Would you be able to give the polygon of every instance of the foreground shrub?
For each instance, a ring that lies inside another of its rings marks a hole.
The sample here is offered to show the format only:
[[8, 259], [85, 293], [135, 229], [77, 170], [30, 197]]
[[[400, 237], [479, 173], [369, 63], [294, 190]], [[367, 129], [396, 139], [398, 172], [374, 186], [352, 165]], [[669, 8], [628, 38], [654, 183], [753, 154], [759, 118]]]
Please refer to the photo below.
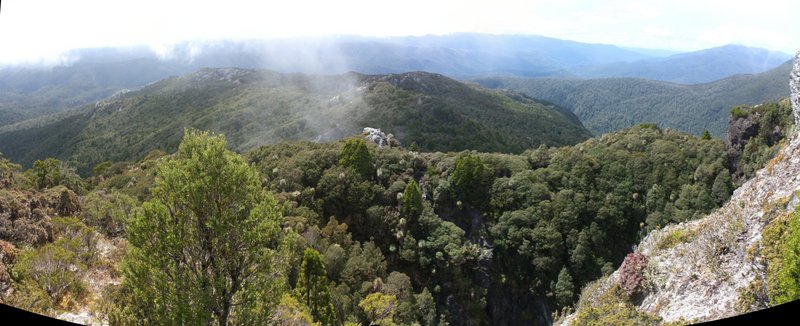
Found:
[[640, 252], [634, 252], [627, 255], [620, 268], [620, 286], [623, 294], [632, 300], [637, 300], [643, 296], [647, 291], [647, 287], [645, 275], [645, 271], [648, 265], [649, 259], [647, 256]]

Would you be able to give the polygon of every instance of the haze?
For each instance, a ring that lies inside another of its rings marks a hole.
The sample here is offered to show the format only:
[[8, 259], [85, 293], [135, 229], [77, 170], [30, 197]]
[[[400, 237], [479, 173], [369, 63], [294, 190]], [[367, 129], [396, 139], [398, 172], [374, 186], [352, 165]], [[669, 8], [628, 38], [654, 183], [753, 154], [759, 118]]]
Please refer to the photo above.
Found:
[[792, 53], [800, 46], [800, 29], [794, 25], [795, 16], [800, 10], [799, 2], [790, 0], [774, 0], [738, 2], [717, 0], [707, 1], [687, 0], [623, 1], [498, 0], [494, 1], [378, 1], [352, 0], [330, 1], [270, 1], [255, 3], [251, 1], [102, 1], [98, 0], [58, 1], [13, 0], [3, 1], [0, 13], [0, 63], [40, 62], [57, 61], [64, 51], [77, 48], [146, 45], [157, 51], [177, 42], [192, 41], [283, 38], [302, 36], [358, 35], [371, 36], [398, 36], [471, 32], [497, 34], [534, 34], [591, 43], [601, 43], [632, 47], [690, 51], [733, 43]]

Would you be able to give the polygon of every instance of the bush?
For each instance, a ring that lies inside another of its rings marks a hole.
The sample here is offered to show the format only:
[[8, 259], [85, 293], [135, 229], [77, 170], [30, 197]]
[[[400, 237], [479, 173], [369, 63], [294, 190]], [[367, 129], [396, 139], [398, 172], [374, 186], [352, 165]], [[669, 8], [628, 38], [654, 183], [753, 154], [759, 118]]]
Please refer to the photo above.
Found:
[[82, 193], [85, 187], [83, 180], [77, 174], [74, 170], [55, 158], [49, 158], [44, 160], [36, 160], [31, 169], [25, 172], [28, 179], [37, 189], [41, 190], [47, 188], [54, 187], [58, 185], [63, 185], [78, 193]]
[[397, 298], [393, 295], [388, 295], [378, 292], [370, 294], [365, 298], [359, 302], [358, 306], [363, 309], [371, 323], [369, 324], [372, 325], [391, 326], [396, 325], [393, 319], [397, 308]]
[[731, 110], [731, 115], [735, 118], [739, 119], [743, 118], [747, 118], [749, 115], [749, 109], [751, 109], [747, 106], [737, 106], [732, 109]]
[[[39, 248], [25, 251], [21, 253], [18, 259], [18, 263], [14, 268], [14, 272], [22, 284], [27, 287], [44, 291], [52, 302], [57, 305], [68, 303], [73, 300], [64, 300], [69, 296], [73, 298], [78, 298], [84, 293], [84, 287], [78, 274], [87, 268], [80, 261], [75, 253], [67, 250], [58, 243], [50, 243]], [[20, 291], [20, 295], [25, 296], [31, 295], [37, 291], [29, 293]]]
[[614, 287], [600, 296], [597, 300], [598, 304], [587, 307], [580, 307], [576, 313], [574, 318], [570, 323], [574, 325], [598, 326], [613, 325], [662, 325], [662, 320], [658, 317], [639, 310], [629, 302], [621, 299], [626, 291], [618, 286]]
[[102, 192], [93, 192], [84, 198], [83, 207], [81, 214], [81, 218], [87, 225], [96, 227], [104, 234], [110, 237], [116, 237], [124, 235], [125, 231], [125, 223], [132, 218], [138, 209], [138, 201], [134, 198], [119, 192], [106, 193]]
[[623, 294], [628, 298], [634, 301], [637, 300], [646, 293], [648, 287], [646, 283], [645, 272], [648, 265], [649, 259], [647, 256], [639, 252], [634, 252], [627, 255], [620, 268], [620, 286]]
[[96, 233], [93, 228], [87, 226], [82, 223], [75, 217], [57, 217], [52, 219], [54, 234], [58, 239], [55, 243], [71, 253], [75, 254], [77, 259], [82, 263], [90, 266], [94, 264], [97, 259], [97, 246], [98, 238]]
[[793, 301], [800, 299], [800, 208], [791, 217], [787, 229], [781, 238], [779, 249], [782, 260], [778, 262], [777, 268], [770, 269], [772, 275], [771, 279], [769, 292], [771, 304], [776, 305]]

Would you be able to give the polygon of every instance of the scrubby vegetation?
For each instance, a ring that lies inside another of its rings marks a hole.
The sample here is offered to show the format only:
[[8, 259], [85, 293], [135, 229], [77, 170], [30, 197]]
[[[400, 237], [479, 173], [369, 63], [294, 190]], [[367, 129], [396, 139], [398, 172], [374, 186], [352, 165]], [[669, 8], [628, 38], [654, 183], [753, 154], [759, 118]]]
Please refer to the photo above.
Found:
[[797, 208], [794, 213], [776, 217], [765, 230], [763, 242], [765, 249], [765, 256], [768, 260], [767, 271], [767, 293], [770, 305], [776, 305], [793, 301], [800, 299], [800, 208]]
[[[628, 325], [632, 326], [637, 325], [664, 325], [665, 323], [658, 317], [639, 310], [638, 308], [629, 301], [625, 300], [625, 291], [618, 284], [611, 289], [603, 293], [597, 300], [598, 305], [587, 305], [587, 308], [579, 310], [571, 322], [575, 325], [597, 326], [612, 325]], [[682, 323], [674, 323], [679, 326]]]

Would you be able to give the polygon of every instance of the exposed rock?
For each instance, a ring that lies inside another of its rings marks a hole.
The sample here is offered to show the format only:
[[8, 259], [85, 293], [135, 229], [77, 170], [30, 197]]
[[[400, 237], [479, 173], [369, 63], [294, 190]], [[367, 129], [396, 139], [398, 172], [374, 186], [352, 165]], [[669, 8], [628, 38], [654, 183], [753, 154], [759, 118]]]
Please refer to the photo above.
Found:
[[13, 281], [10, 272], [10, 266], [13, 266], [16, 257], [17, 251], [13, 244], [2, 240], [0, 240], [0, 303], [5, 302], [7, 297], [11, 293]]
[[796, 125], [800, 122], [800, 51], [797, 52], [794, 62], [793, 69], [790, 76], [790, 85], [791, 99]]
[[738, 167], [738, 163], [745, 146], [750, 139], [758, 135], [760, 113], [749, 114], [747, 117], [738, 117], [734, 115], [731, 115], [729, 123], [728, 134], [728, 144], [727, 149], [730, 167], [735, 179], [738, 179], [742, 174]]
[[190, 75], [193, 81], [197, 83], [203, 83], [211, 81], [228, 82], [226, 83], [240, 84], [253, 78], [251, 76], [255, 74], [254, 70], [235, 68], [217, 68], [215, 69], [204, 69]]
[[386, 134], [379, 129], [369, 127], [365, 127], [362, 133], [366, 139], [373, 142], [377, 144], [381, 147], [385, 146], [396, 147], [401, 145], [399, 141], [391, 134]]
[[87, 310], [83, 310], [76, 313], [72, 312], [68, 312], [60, 314], [56, 316], [57, 319], [67, 321], [73, 323], [84, 325], [97, 325], [108, 324], [104, 322], [97, 321], [91, 313]]

